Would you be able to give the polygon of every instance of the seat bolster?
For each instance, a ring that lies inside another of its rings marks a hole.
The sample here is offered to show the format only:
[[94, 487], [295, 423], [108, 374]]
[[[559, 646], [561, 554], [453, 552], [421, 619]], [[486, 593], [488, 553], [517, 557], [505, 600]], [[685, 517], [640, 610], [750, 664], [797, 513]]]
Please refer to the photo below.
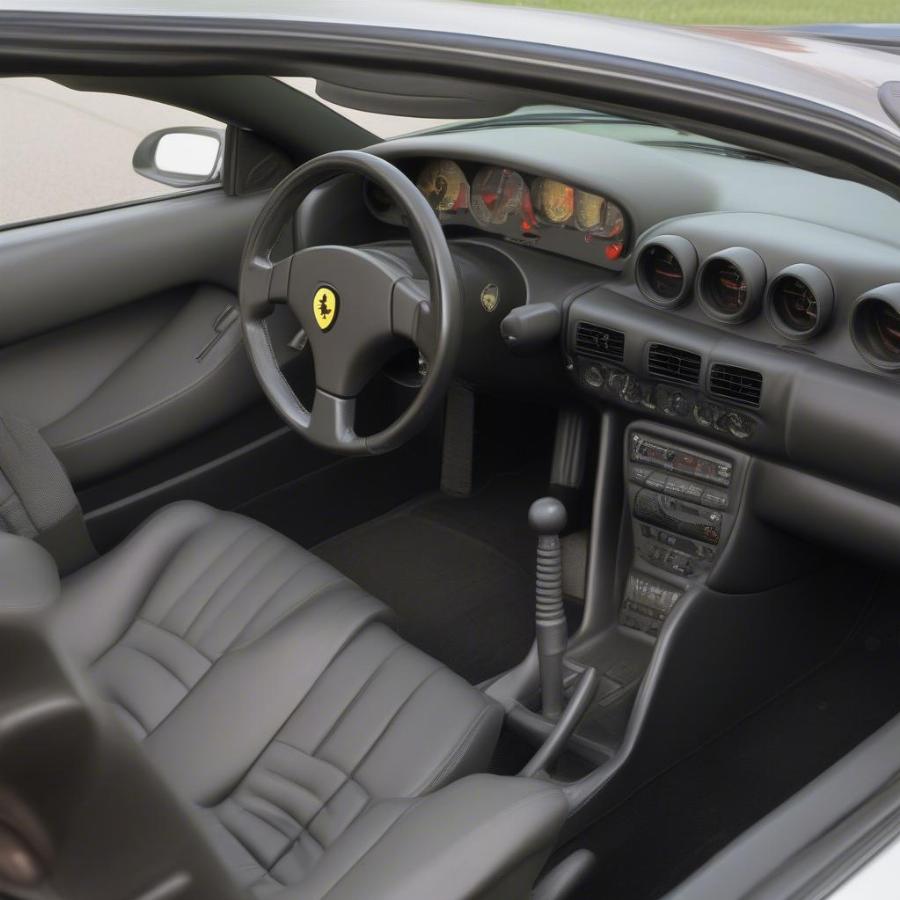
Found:
[[463, 900], [468, 897], [484, 900], [517, 900], [530, 895], [532, 887], [555, 842], [566, 819], [568, 804], [560, 787], [536, 780], [474, 774], [419, 800], [390, 800], [371, 805], [332, 846], [303, 884], [272, 894], [279, 900], [382, 900]]
[[41, 546], [29, 539], [16, 535], [0, 533], [0, 604], [3, 612], [22, 611], [40, 611], [52, 607], [58, 599], [60, 591], [60, 581], [56, 565], [51, 555]]
[[348, 581], [299, 606], [266, 634], [227, 653], [201, 679], [174, 710], [144, 741], [144, 749], [182, 797], [205, 806], [217, 802], [231, 791], [314, 686], [331, 662], [367, 625], [385, 618], [385, 606]]
[[87, 667], [112, 646], [133, 622], [151, 589], [182, 544], [193, 534], [214, 520], [220, 513], [204, 504], [188, 501], [171, 504], [152, 516], [116, 548], [63, 580], [60, 602], [48, 611], [48, 625], [53, 636], [77, 665]]

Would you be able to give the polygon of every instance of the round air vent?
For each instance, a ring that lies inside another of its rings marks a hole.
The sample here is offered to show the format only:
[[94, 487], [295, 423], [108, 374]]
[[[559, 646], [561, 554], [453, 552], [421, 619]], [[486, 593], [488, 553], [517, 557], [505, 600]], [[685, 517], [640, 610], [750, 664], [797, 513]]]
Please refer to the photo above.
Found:
[[870, 363], [879, 368], [892, 371], [900, 371], [900, 284], [895, 283], [878, 288], [863, 295], [857, 302], [851, 315], [851, 335], [858, 350]]
[[766, 296], [766, 310], [772, 325], [783, 335], [792, 340], [805, 340], [823, 331], [831, 318], [834, 302], [834, 291], [828, 276], [819, 268], [806, 264], [797, 264], [785, 268], [774, 277], [769, 285]]
[[716, 320], [728, 324], [735, 324], [747, 321], [758, 313], [766, 279], [765, 265], [759, 255], [750, 249], [737, 247], [719, 252], [708, 258], [701, 268], [698, 280], [698, 293], [701, 305], [707, 315]]
[[652, 239], [639, 252], [636, 265], [636, 280], [641, 292], [656, 305], [667, 308], [673, 308], [685, 302], [690, 292], [697, 266], [698, 257], [694, 246], [684, 238], [673, 235], [664, 235]]

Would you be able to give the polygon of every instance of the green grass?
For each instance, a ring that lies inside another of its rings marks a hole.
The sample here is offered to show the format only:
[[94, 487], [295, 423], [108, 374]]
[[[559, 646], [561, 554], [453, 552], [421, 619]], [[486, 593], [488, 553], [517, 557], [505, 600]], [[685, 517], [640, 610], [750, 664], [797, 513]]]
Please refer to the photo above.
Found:
[[645, 20], [668, 24], [720, 24], [765, 25], [834, 22], [867, 22], [900, 23], [900, 0], [627, 0], [536, 0], [524, 3], [519, 0], [486, 0], [490, 2], [593, 13]]

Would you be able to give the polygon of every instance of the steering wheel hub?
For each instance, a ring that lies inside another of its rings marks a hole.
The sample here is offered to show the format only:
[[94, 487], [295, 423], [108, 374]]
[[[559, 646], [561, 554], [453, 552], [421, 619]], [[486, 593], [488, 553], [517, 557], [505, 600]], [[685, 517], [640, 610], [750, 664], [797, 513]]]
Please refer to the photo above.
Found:
[[410, 275], [388, 260], [366, 250], [340, 246], [317, 246], [302, 251], [292, 256], [287, 301], [306, 332], [315, 362], [317, 386], [340, 397], [357, 396], [397, 346], [397, 338], [392, 321], [392, 298], [396, 282]]

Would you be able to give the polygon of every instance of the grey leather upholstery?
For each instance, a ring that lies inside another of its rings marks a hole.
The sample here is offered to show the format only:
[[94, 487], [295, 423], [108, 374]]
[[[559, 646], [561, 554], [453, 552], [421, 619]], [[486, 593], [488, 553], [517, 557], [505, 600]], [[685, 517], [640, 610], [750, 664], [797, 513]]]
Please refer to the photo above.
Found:
[[60, 580], [55, 562], [48, 552], [33, 541], [17, 535], [0, 533], [0, 595], [3, 611], [28, 611], [39, 610], [56, 602], [60, 592]]
[[86, 671], [178, 794], [195, 806], [201, 824], [239, 884], [265, 897], [343, 865], [330, 855], [359, 818], [377, 822], [382, 803], [401, 805], [487, 766], [502, 722], [502, 708], [438, 663], [404, 642], [388, 627], [389, 610], [321, 560], [258, 523], [195, 503], [180, 503], [161, 510], [116, 549], [63, 581], [59, 600], [45, 612], [55, 641]]
[[71, 571], [96, 558], [96, 552], [86, 530], [78, 501], [64, 469], [46, 442], [31, 423], [3, 411], [0, 415], [0, 532], [17, 534], [34, 540], [50, 551], [62, 572]]
[[555, 784], [531, 779], [476, 775], [463, 779], [434, 794], [414, 800], [391, 800], [374, 804], [348, 828], [307, 882], [290, 894], [291, 900], [454, 900], [477, 897], [495, 900], [522, 900], [528, 896], [566, 818], [568, 807], [563, 791]]

